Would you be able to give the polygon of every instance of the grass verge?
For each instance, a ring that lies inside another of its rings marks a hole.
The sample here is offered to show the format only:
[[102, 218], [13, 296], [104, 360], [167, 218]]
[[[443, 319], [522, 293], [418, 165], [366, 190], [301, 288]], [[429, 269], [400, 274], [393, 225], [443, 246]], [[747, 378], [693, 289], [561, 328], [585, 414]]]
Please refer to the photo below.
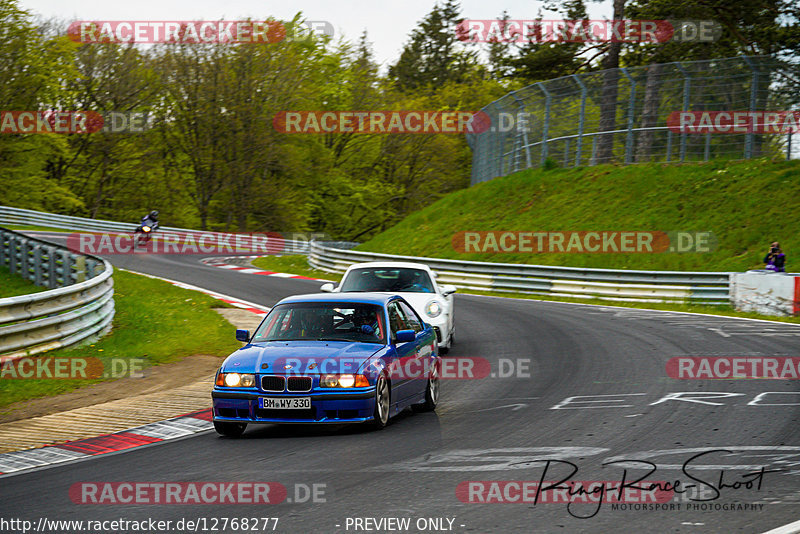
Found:
[[242, 345], [233, 338], [233, 326], [212, 309], [221, 306], [221, 302], [201, 293], [180, 288], [166, 282], [118, 270], [114, 271], [116, 312], [111, 333], [90, 345], [47, 352], [36, 358], [92, 358], [89, 369], [93, 369], [98, 359], [102, 364], [102, 377], [95, 379], [15, 379], [6, 367], [0, 368], [0, 407], [23, 400], [55, 395], [98, 382], [126, 377], [133, 366], [140, 370], [150, 366], [171, 363], [193, 354], [203, 354], [224, 357]]
[[269, 271], [285, 273], [337, 281], [341, 279], [341, 275], [329, 273], [309, 267], [306, 255], [287, 255], [285, 256], [265, 256], [255, 259], [250, 263], [257, 268]]
[[[530, 169], [457, 191], [410, 215], [394, 226], [359, 246], [357, 250], [463, 260], [624, 269], [703, 271], [741, 271], [763, 267], [762, 260], [771, 241], [779, 241], [787, 257], [787, 270], [797, 270], [800, 263], [800, 237], [792, 214], [800, 210], [800, 160], [782, 161], [757, 159], [744, 161], [717, 161], [687, 165], [651, 163], [625, 166], [604, 165], [563, 169]], [[521, 252], [506, 245], [507, 253], [490, 243], [480, 242], [482, 252], [463, 253], [464, 236], [459, 232], [552, 232], [712, 232], [717, 245], [709, 252], [611, 253], [581, 253], [579, 247], [571, 248], [572, 253], [543, 253]]]

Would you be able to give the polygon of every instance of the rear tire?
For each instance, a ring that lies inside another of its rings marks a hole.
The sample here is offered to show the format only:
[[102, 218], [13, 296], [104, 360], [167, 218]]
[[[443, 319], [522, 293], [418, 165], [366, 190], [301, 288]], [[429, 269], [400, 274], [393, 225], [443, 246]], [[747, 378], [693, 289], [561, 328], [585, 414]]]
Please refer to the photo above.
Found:
[[425, 395], [425, 403], [413, 405], [411, 407], [415, 413], [430, 412], [435, 411], [438, 401], [440, 388], [440, 384], [438, 364], [432, 368], [427, 384]]
[[217, 433], [223, 436], [230, 437], [240, 437], [244, 432], [247, 426], [247, 423], [225, 422], [218, 422], [214, 421], [214, 427]]
[[375, 408], [373, 414], [373, 418], [369, 425], [376, 430], [381, 430], [387, 425], [389, 418], [389, 412], [391, 405], [391, 389], [387, 378], [382, 373], [379, 377], [376, 383], [375, 404]]

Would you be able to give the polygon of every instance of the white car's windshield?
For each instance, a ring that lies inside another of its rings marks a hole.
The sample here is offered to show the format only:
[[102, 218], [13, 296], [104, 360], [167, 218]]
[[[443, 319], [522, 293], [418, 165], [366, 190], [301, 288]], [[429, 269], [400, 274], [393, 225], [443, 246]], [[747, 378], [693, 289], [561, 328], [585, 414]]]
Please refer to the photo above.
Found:
[[407, 268], [361, 268], [350, 271], [341, 284], [340, 292], [407, 292], [434, 293], [434, 288], [427, 271], [421, 269]]

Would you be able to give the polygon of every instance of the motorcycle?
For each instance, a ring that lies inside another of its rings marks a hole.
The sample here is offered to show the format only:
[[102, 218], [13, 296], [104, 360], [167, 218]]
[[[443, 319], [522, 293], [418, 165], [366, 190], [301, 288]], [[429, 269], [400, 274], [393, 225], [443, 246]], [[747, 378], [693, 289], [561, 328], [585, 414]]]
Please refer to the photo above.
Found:
[[152, 234], [158, 227], [158, 222], [155, 222], [149, 219], [144, 219], [134, 231], [135, 235], [136, 245], [142, 246], [149, 242], [152, 238]]

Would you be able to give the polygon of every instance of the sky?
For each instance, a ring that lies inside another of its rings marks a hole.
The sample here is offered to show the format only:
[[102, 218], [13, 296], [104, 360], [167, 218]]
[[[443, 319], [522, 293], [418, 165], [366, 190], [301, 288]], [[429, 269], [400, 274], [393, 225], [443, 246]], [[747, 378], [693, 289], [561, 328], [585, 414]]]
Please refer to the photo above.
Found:
[[[435, 4], [434, 0], [297, 0], [291, 1], [249, 0], [139, 0], [122, 2], [111, 0], [20, 0], [20, 5], [27, 10], [47, 18], [60, 18], [70, 20], [131, 20], [135, 21], [240, 20], [249, 17], [262, 20], [270, 16], [280, 20], [291, 20], [299, 10], [309, 21], [327, 21], [333, 25], [336, 37], [344, 36], [349, 41], [356, 42], [365, 29], [368, 33], [368, 39], [372, 42], [376, 60], [385, 70], [389, 64], [396, 61], [409, 34], [432, 8]], [[474, 19], [493, 19], [499, 17], [504, 9], [515, 19], [534, 19], [542, 12], [546, 18], [548, 13], [542, 9], [543, 1], [503, 0], [496, 3], [483, 0], [462, 0], [462, 17]], [[586, 1], [589, 18], [610, 20], [612, 13], [611, 0], [598, 1]]]

